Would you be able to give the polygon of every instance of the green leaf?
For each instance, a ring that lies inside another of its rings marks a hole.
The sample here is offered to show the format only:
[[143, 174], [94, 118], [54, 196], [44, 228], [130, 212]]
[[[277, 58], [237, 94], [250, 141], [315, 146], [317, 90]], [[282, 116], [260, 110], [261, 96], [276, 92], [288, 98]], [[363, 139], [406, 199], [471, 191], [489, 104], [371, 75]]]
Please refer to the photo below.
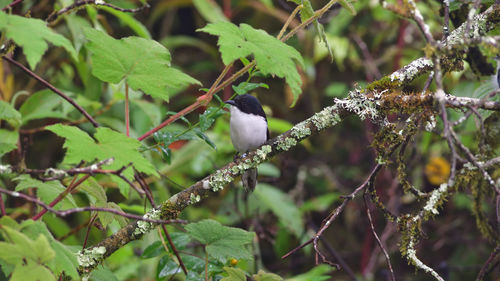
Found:
[[0, 229], [2, 235], [6, 240], [6, 242], [0, 242], [0, 253], [2, 253], [2, 259], [8, 263], [16, 265], [24, 263], [29, 260], [43, 264], [49, 262], [55, 257], [55, 253], [50, 246], [46, 237], [40, 234], [37, 239], [33, 240], [24, 234], [14, 229], [7, 226], [3, 226]]
[[8, 103], [4, 101], [0, 100], [0, 120], [4, 120], [8, 122], [12, 126], [18, 128], [21, 123], [21, 114], [16, 110]]
[[97, 269], [92, 271], [92, 273], [90, 279], [92, 281], [118, 281], [118, 279], [113, 273], [111, 270], [105, 267], [100, 267]]
[[141, 256], [141, 258], [147, 259], [150, 258], [158, 256], [165, 253], [165, 249], [161, 241], [155, 241], [147, 247], [144, 250]]
[[85, 193], [87, 196], [89, 200], [91, 205], [98, 206], [105, 206], [107, 202], [107, 197], [103, 187], [97, 182], [94, 178], [90, 177], [79, 186], [79, 190]]
[[228, 21], [228, 20], [225, 16], [221, 8], [219, 7], [215, 1], [211, 0], [193, 0], [193, 3], [196, 8], [203, 18], [207, 21], [213, 23], [213, 22], [222, 21]]
[[291, 278], [287, 279], [287, 281], [307, 281], [312, 280], [319, 281], [331, 279], [329, 274], [332, 270], [332, 267], [328, 265], [324, 264], [322, 264], [314, 267], [309, 271], [303, 274], [298, 275]]
[[79, 16], [75, 14], [68, 14], [64, 16], [64, 18], [67, 23], [68, 28], [71, 34], [76, 51], [79, 52], [81, 48], [85, 43], [86, 39], [83, 33], [83, 27], [91, 27], [90, 23], [84, 18]]
[[195, 129], [193, 130], [196, 135], [206, 143], [214, 149], [217, 149], [215, 143], [212, 142], [209, 138], [209, 137], [199, 130]]
[[[117, 170], [132, 163], [137, 171], [152, 175], [158, 175], [153, 165], [146, 159], [142, 155], [138, 150], [141, 146], [141, 143], [135, 139], [130, 138], [123, 134], [104, 127], [97, 128], [94, 136], [97, 141], [97, 143], [85, 132], [76, 127], [58, 124], [47, 127], [47, 129], [66, 139], [63, 147], [67, 149], [64, 162], [68, 164], [77, 164], [83, 160], [89, 162], [106, 160], [114, 157], [114, 161], [108, 165], [103, 165], [103, 168]], [[129, 179], [133, 179], [134, 171], [129, 167], [121, 173]]]
[[42, 56], [46, 51], [48, 47], [47, 41], [51, 43], [51, 44], [65, 48], [71, 55], [73, 59], [78, 60], [76, 51], [69, 40], [63, 36], [54, 32], [46, 25], [47, 23], [39, 19], [27, 18], [15, 15], [10, 15], [0, 11], [0, 29], [8, 39], [12, 39], [17, 45], [21, 46], [29, 64], [31, 69], [34, 69], [40, 60]]
[[[53, 181], [43, 182], [36, 179], [32, 178], [28, 175], [20, 175], [13, 180], [18, 182], [18, 183], [15, 189], [16, 191], [20, 191], [24, 190], [28, 188], [36, 188], [37, 192], [37, 197], [39, 197], [41, 201], [47, 204], [51, 202], [61, 193], [66, 189], [59, 181]], [[65, 208], [70, 208], [77, 207], [72, 195], [68, 193], [61, 203], [54, 206], [55, 209], [58, 210]]]
[[350, 0], [339, 0], [338, 3], [339, 3], [353, 15], [353, 16], [356, 15], [357, 12], [356, 11], [349, 1]]
[[19, 136], [18, 132], [16, 131], [11, 131], [4, 129], [0, 129], [0, 157], [6, 153], [11, 151], [17, 148], [17, 143]]
[[275, 132], [280, 134], [285, 132], [289, 130], [293, 127], [293, 124], [285, 120], [272, 117], [268, 117], [268, 127], [271, 132]]
[[10, 281], [39, 281], [41, 280], [48, 281], [56, 280], [56, 278], [47, 268], [32, 261], [25, 264], [27, 265], [18, 264], [15, 268], [13, 272]]
[[60, 242], [54, 239], [54, 240], [50, 241], [50, 245], [55, 252], [56, 253], [55, 257], [50, 264], [50, 268], [53, 268], [53, 270], [56, 275], [60, 275], [64, 272], [66, 276], [69, 276], [76, 280], [80, 277], [76, 269], [78, 268], [79, 264], [74, 253], [68, 249], [68, 247]]
[[200, 120], [199, 127], [202, 132], [208, 130], [212, 125], [218, 117], [225, 115], [226, 113], [225, 111], [218, 107], [208, 107], [203, 114], [201, 114], [199, 118]]
[[149, 95], [160, 98], [168, 101], [170, 95], [175, 93], [178, 89], [186, 86], [189, 84], [200, 84], [200, 82], [186, 74], [174, 68], [170, 67], [171, 63], [171, 56], [168, 50], [156, 41], [137, 37], [129, 37], [117, 40], [102, 32], [94, 29], [87, 28], [83, 30], [89, 41], [86, 46], [92, 53], [92, 74], [103, 81], [116, 84], [125, 79], [130, 87], [135, 90], [140, 90]]
[[268, 89], [269, 89], [269, 86], [267, 84], [263, 83], [257, 83], [243, 82], [236, 86], [232, 85], [233, 90], [239, 95], [242, 95], [247, 93], [260, 87], [262, 87]]
[[258, 184], [254, 193], [259, 198], [261, 203], [270, 208], [273, 213], [278, 217], [282, 224], [294, 233], [298, 237], [302, 236], [304, 229], [304, 224], [302, 215], [297, 207], [293, 201], [285, 193], [273, 186], [265, 184]]
[[343, 98], [347, 97], [348, 91], [348, 87], [345, 83], [339, 82], [331, 82], [325, 90], [326, 95], [330, 97]]
[[280, 281], [284, 280], [283, 278], [278, 275], [271, 273], [267, 273], [260, 269], [258, 273], [253, 275], [252, 278], [253, 280], [258, 281]]
[[252, 256], [250, 252], [246, 247], [246, 245], [250, 244], [255, 234], [252, 232], [248, 232], [242, 229], [223, 226], [219, 222], [212, 220], [204, 220], [197, 223], [193, 223], [189, 224], [185, 227], [189, 235], [193, 238], [206, 245], [206, 250], [209, 255], [224, 263], [228, 258], [243, 259], [252, 259]]
[[59, 96], [54, 94], [49, 90], [42, 90], [31, 95], [22, 105], [19, 110], [22, 115], [22, 124], [26, 124], [28, 121], [36, 119], [52, 118], [65, 119], [69, 119], [62, 111], [59, 107], [60, 107], [64, 100]]
[[331, 205], [333, 203], [340, 200], [340, 194], [337, 192], [331, 192], [326, 194], [314, 197], [304, 202], [300, 209], [301, 213], [312, 211], [324, 211], [328, 209]]
[[[123, 216], [108, 212], [98, 212], [99, 219], [103, 226], [106, 227], [111, 223], [115, 221], [117, 221], [120, 226], [125, 226], [128, 222], [127, 218], [123, 217]], [[107, 203], [104, 207], [109, 209], [113, 209], [122, 212], [124, 211], [115, 203], [113, 202], [107, 202]]]
[[238, 268], [226, 267], [224, 267], [224, 271], [228, 274], [228, 276], [221, 279], [221, 281], [246, 281], [247, 279], [244, 271]]
[[285, 79], [292, 90], [294, 96], [293, 107], [301, 91], [302, 81], [296, 67], [296, 63], [304, 67], [303, 59], [299, 52], [292, 47], [267, 34], [264, 30], [256, 29], [246, 24], [241, 24], [239, 28], [234, 24], [227, 22], [217, 22], [209, 24], [200, 30], [219, 37], [218, 43], [222, 57], [223, 62], [227, 65], [237, 59], [243, 58], [252, 55], [254, 56], [258, 67], [261, 72], [266, 75], [272, 74]]
[[113, 15], [119, 19], [121, 23], [122, 24], [127, 26], [134, 31], [134, 33], [143, 38], [150, 39], [151, 39], [151, 35], [148, 30], [141, 22], [134, 18], [133, 14], [120, 11], [117, 10], [113, 8], [104, 6], [100, 6], [99, 9], [107, 12]]
[[261, 163], [257, 168], [258, 168], [258, 174], [262, 176], [274, 177], [276, 178], [280, 176], [280, 169], [278, 168], [274, 165], [268, 162], [263, 162], [265, 163]]
[[157, 270], [157, 277], [160, 278], [168, 276], [179, 273], [181, 272], [181, 268], [180, 265], [173, 261], [171, 257], [167, 255], [166, 255], [162, 257], [158, 263]]

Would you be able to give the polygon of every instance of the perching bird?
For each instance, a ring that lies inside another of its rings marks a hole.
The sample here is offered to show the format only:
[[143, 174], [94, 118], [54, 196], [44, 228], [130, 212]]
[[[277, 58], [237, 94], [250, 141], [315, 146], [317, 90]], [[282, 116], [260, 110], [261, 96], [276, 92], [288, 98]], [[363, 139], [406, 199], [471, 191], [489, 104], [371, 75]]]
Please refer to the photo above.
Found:
[[[238, 153], [242, 153], [243, 154], [258, 147], [264, 143], [269, 139], [269, 133], [266, 115], [258, 99], [248, 94], [244, 94], [237, 97], [233, 100], [226, 101], [227, 104], [231, 105], [230, 110], [231, 115], [230, 120], [230, 134], [233, 145]], [[257, 182], [257, 168], [253, 168], [246, 171], [242, 176], [242, 185], [248, 190], [253, 191]]]

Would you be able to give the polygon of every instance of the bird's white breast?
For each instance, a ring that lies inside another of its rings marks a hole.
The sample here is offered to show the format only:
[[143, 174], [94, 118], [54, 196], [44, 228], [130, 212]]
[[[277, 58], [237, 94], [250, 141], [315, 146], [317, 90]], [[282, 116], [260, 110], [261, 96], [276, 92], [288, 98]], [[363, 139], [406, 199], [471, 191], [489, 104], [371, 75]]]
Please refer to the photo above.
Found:
[[241, 111], [235, 106], [231, 106], [230, 109], [231, 114], [230, 121], [230, 134], [233, 145], [238, 152], [244, 153], [257, 147], [267, 141], [267, 123], [264, 117], [257, 115], [245, 113]]

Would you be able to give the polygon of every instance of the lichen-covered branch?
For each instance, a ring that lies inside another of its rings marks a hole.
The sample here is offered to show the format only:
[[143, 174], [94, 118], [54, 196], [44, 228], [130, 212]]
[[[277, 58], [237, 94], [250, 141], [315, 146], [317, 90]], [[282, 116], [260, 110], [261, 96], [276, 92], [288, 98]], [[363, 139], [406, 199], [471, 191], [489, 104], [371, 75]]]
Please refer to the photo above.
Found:
[[[450, 33], [446, 40], [436, 42], [441, 54], [444, 53], [441, 62], [443, 71], [448, 71], [456, 68], [462, 65], [461, 60], [463, 55], [469, 46], [466, 42], [464, 38], [468, 39], [470, 43], [481, 42], [481, 37], [496, 26], [500, 20], [500, 4], [493, 4], [484, 12], [474, 17], [468, 33], [465, 32], [465, 23]], [[385, 76], [381, 79], [372, 83], [367, 86], [367, 90], [378, 90], [395, 89], [414, 80], [417, 77], [434, 69], [434, 64], [430, 58], [423, 57], [413, 61], [404, 67], [389, 75]]]
[[[411, 81], [419, 75], [433, 70], [432, 60], [421, 58], [393, 73], [371, 84], [365, 89], [352, 91], [347, 99], [335, 100], [333, 105], [325, 108], [311, 117], [297, 124], [290, 130], [270, 140], [255, 150], [217, 170], [212, 174], [197, 182], [190, 187], [174, 195], [158, 207], [147, 212], [143, 217], [151, 220], [165, 220], [174, 219], [187, 207], [225, 188], [227, 184], [231, 182], [245, 171], [267, 161], [270, 157], [289, 150], [295, 146], [301, 141], [341, 122], [344, 117], [350, 114], [355, 114], [363, 119], [367, 118], [385, 125], [384, 107], [393, 104], [396, 97], [393, 90]], [[124, 245], [134, 240], [140, 239], [144, 234], [155, 228], [158, 224], [146, 221], [140, 221], [131, 223], [96, 245], [80, 252], [78, 256], [80, 263], [79, 271], [84, 274], [91, 271], [106, 258]], [[475, 17], [471, 25], [471, 38], [478, 38], [494, 27], [500, 20], [500, 5], [494, 4], [487, 11]], [[461, 52], [465, 47], [458, 38], [464, 35], [463, 28], [458, 28], [450, 34], [442, 49], [448, 49], [447, 54], [442, 53], [444, 70], [452, 69], [454, 64], [461, 59]], [[498, 110], [500, 106], [496, 103], [470, 99], [464, 100], [451, 96], [444, 96], [444, 102], [449, 106], [457, 107], [468, 106], [471, 102], [480, 105], [484, 108]], [[424, 105], [431, 106], [435, 103], [435, 95], [430, 94], [424, 99], [426, 103], [404, 104], [406, 108], [414, 107], [419, 108]], [[425, 209], [430, 214], [435, 214], [436, 206], [434, 192], [429, 197]], [[404, 245], [408, 251], [414, 248], [409, 246], [412, 240], [415, 245], [417, 237], [413, 237]], [[416, 264], [418, 259], [406, 251], [405, 255]], [[439, 200], [443, 193], [439, 193]]]

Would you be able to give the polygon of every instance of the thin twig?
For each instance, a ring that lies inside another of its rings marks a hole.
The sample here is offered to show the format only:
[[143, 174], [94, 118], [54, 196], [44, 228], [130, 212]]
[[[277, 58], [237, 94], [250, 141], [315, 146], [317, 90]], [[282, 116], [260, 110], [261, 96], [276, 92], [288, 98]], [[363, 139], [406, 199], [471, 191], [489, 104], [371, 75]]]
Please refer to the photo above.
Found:
[[12, 8], [16, 5], [22, 2], [24, 0], [14, 0], [14, 1], [7, 5], [6, 7], [2, 8], [2, 11], [5, 11]]
[[9, 195], [13, 197], [18, 197], [30, 202], [34, 203], [42, 208], [47, 211], [55, 214], [58, 216], [64, 217], [75, 213], [92, 211], [97, 212], [106, 212], [111, 213], [128, 218], [143, 221], [154, 223], [162, 224], [181, 223], [187, 223], [183, 220], [176, 219], [172, 220], [163, 220], [151, 219], [147, 217], [132, 214], [123, 212], [115, 209], [98, 207], [85, 207], [73, 208], [65, 210], [60, 211], [53, 208], [49, 205], [37, 199], [19, 192], [7, 190], [0, 187], [0, 193], [4, 193]]
[[323, 253], [319, 250], [318, 245], [318, 241], [323, 233], [343, 210], [349, 201], [355, 198], [358, 193], [364, 190], [369, 186], [370, 182], [373, 182], [376, 176], [383, 165], [378, 163], [372, 170], [370, 174], [366, 180], [350, 194], [346, 196], [342, 196], [344, 200], [341, 205], [334, 210], [326, 220], [320, 229], [313, 238], [313, 242], [314, 248], [316, 252], [321, 258], [323, 262], [327, 262], [329, 265], [335, 265], [327, 260]]
[[476, 281], [482, 281], [484, 278], [486, 274], [488, 268], [492, 262], [500, 252], [500, 246], [497, 246], [492, 252], [487, 260], [483, 266], [482, 266], [480, 271], [476, 279]]
[[287, 19], [285, 23], [279, 33], [277, 37], [278, 40], [281, 39], [281, 38], [288, 27], [289, 25], [295, 17], [295, 16], [303, 7], [302, 3], [301, 5], [299, 5], [295, 8]]
[[443, 40], [445, 41], [449, 35], [450, 31], [449, 30], [449, 0], [443, 0], [444, 10], [444, 14], [443, 33]]
[[372, 233], [374, 236], [376, 240], [386, 259], [389, 269], [391, 276], [391, 280], [393, 281], [397, 280], [395, 278], [393, 269], [391, 264], [389, 255], [386, 250], [384, 246], [378, 236], [374, 227], [370, 209], [369, 208], [368, 203], [366, 197], [366, 192], [364, 196], [363, 195], [365, 206], [366, 212], [369, 222]]
[[[87, 174], [88, 175], [85, 175], [80, 179], [76, 182], [71, 184], [62, 192], [47, 206], [52, 207], [53, 207], [63, 199], [71, 192], [82, 183], [91, 176]], [[41, 218], [46, 212], [51, 210], [45, 208], [42, 210], [31, 219], [36, 220], [37, 220]]]
[[72, 99], [66, 95], [56, 88], [51, 84], [33, 72], [21, 64], [7, 56], [2, 56], [2, 60], [3, 59], [14, 65], [18, 67], [30, 76], [37, 80], [38, 81], [47, 88], [48, 88], [70, 103], [72, 105], [79, 111], [91, 122], [94, 127], [99, 127], [99, 124], [93, 118], [90, 114], [85, 111], [85, 109], [79, 105]]
[[[148, 199], [152, 207], [156, 209], [157, 207], [154, 201], [152, 192], [151, 191], [149, 187], [140, 174], [136, 170], [134, 175], [136, 180], [141, 186], [146, 194], [146, 196]], [[176, 247], [164, 224], [161, 224], [161, 227], [173, 251], [179, 262], [180, 266], [185, 274], [187, 275], [187, 269], [183, 262], [181, 257], [180, 256], [179, 252]]]
[[124, 12], [135, 13], [150, 7], [148, 3], [144, 2], [144, 5], [140, 7], [131, 9], [127, 9], [123, 8], [107, 3], [103, 1], [87, 0], [78, 1], [53, 13], [48, 17], [46, 21], [50, 23], [58, 19], [58, 17], [66, 13], [68, 13], [74, 10], [78, 10], [86, 5], [103, 6], [111, 8], [118, 11]]
[[5, 204], [4, 206], [4, 204], [2, 195], [0, 193], [0, 209], [2, 216], [6, 216]]
[[87, 226], [87, 228], [84, 240], [82, 247], [82, 251], [84, 250], [87, 244], [89, 234], [92, 227], [94, 223], [98, 216], [98, 215], [96, 212], [91, 218]]

